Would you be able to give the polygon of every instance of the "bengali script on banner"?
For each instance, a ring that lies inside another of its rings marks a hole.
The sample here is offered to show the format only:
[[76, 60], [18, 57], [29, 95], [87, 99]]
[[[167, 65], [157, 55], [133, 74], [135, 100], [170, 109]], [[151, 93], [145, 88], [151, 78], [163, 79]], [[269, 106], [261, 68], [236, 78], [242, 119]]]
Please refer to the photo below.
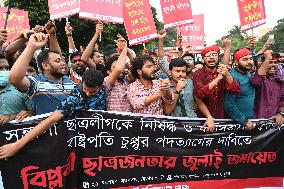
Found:
[[[11, 11], [9, 15], [7, 24], [8, 40], [9, 41], [16, 37], [19, 33], [20, 34], [23, 29], [30, 29], [29, 23], [28, 12], [28, 11], [19, 10], [17, 9], [11, 9]], [[4, 26], [6, 15], [6, 8], [2, 7], [0, 9], [0, 15], [1, 13], [0, 19], [2, 29]]]
[[[179, 118], [123, 113], [114, 113], [99, 111], [78, 111], [74, 116], [66, 118], [29, 144], [16, 155], [5, 161], [0, 161], [0, 169], [3, 174], [3, 183], [6, 188], [40, 189], [47, 188], [76, 188], [80, 189], [111, 188], [151, 189], [158, 188], [185, 189], [210, 189], [214, 186], [219, 189], [235, 189], [267, 187], [283, 187], [284, 167], [283, 159], [284, 155], [283, 145], [284, 126], [275, 128], [275, 123], [270, 120], [254, 120], [257, 126], [254, 130], [250, 131], [245, 130], [244, 126], [235, 123], [230, 120], [215, 120], [216, 128], [215, 133], [207, 133], [203, 125], [206, 119], [195, 119]], [[11, 124], [0, 127], [0, 146], [18, 140], [33, 128], [40, 120], [35, 123], [28, 123], [15, 125]]]
[[190, 0], [178, 0], [180, 1], [172, 0], [160, 0], [160, 2], [162, 10], [162, 14], [164, 22], [164, 25], [165, 29], [180, 26], [191, 23], [193, 22], [191, 5]]
[[124, 12], [123, 10], [124, 23], [128, 37], [129, 43], [130, 45], [134, 45], [142, 43], [153, 39], [157, 37], [158, 36], [155, 25], [154, 20], [150, 6], [149, 1], [150, 0], [124, 0]]
[[80, 10], [79, 17], [92, 20], [96, 20], [106, 22], [116, 23], [121, 24], [123, 23], [123, 0], [80, 0]]
[[79, 0], [48, 0], [49, 11], [50, 15], [50, 19], [56, 19], [63, 18], [74, 15], [75, 14], [79, 13]]
[[194, 23], [189, 24], [178, 27], [177, 30], [181, 32], [182, 38], [182, 46], [185, 47], [186, 47], [190, 45], [192, 50], [199, 50], [204, 48], [204, 15], [202, 14], [200, 15], [194, 15], [193, 17]]
[[266, 23], [266, 18], [265, 9], [264, 0], [237, 0], [239, 13], [240, 20], [241, 26], [241, 30], [244, 31], [257, 27]]

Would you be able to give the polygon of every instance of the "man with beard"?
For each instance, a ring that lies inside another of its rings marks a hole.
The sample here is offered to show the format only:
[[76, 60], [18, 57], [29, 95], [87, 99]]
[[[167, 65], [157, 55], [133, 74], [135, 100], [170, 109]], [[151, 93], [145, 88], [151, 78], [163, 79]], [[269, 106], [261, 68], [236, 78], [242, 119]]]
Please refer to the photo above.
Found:
[[251, 78], [251, 83], [256, 89], [255, 106], [254, 104], [253, 118], [258, 119], [264, 118], [265, 119], [275, 119], [276, 125], [281, 126], [284, 122], [283, 116], [284, 114], [284, 83], [278, 80], [275, 76], [277, 70], [279, 57], [279, 53], [272, 53], [272, 51], [266, 51], [262, 60], [263, 62], [260, 67]]
[[244, 125], [248, 129], [254, 129], [254, 124], [248, 119], [252, 119], [253, 115], [254, 102], [255, 96], [255, 88], [251, 85], [250, 81], [251, 75], [251, 70], [254, 64], [253, 62], [253, 58], [252, 54], [250, 50], [246, 48], [238, 49], [234, 54], [234, 64], [237, 66], [231, 70], [231, 74], [233, 78], [237, 81], [240, 86], [241, 92], [238, 94], [234, 95], [227, 91], [225, 91], [224, 109], [227, 116], [235, 121], [240, 124]]
[[187, 63], [184, 59], [176, 58], [172, 60], [169, 66], [170, 72], [169, 70], [170, 79], [171, 77], [170, 84], [170, 88], [174, 95], [174, 99], [172, 104], [165, 105], [164, 111], [166, 115], [170, 115], [176, 117], [181, 117], [198, 118], [194, 110], [195, 103], [198, 108], [207, 118], [206, 124], [208, 129], [207, 130], [211, 132], [214, 130], [214, 122], [212, 117], [206, 105], [198, 98], [194, 97], [193, 93], [194, 89], [192, 80], [187, 78]]
[[[218, 64], [220, 50], [219, 47], [214, 45], [206, 48], [202, 50], [201, 54], [204, 61], [204, 67], [196, 71], [193, 75], [194, 90], [195, 96], [203, 100], [203, 101], [207, 106], [211, 114], [215, 118], [224, 118], [224, 95], [225, 89], [234, 94], [238, 94], [240, 92], [240, 88], [236, 80], [235, 81], [229, 72], [229, 69], [227, 65], [227, 62], [223, 64]], [[199, 116], [204, 117], [203, 115], [199, 113]]]
[[68, 97], [63, 101], [59, 105], [56, 109], [50, 116], [40, 123], [18, 141], [0, 147], [0, 159], [6, 159], [12, 156], [25, 146], [27, 144], [34, 139], [54, 125], [56, 123], [60, 121], [64, 116], [72, 114], [77, 110], [83, 110], [81, 109], [87, 110], [91, 109], [92, 110], [105, 110], [106, 106], [105, 97], [105, 90], [101, 87], [103, 82], [104, 76], [100, 71], [92, 69], [88, 69], [82, 76], [82, 82], [80, 82]]
[[82, 81], [82, 76], [85, 71], [87, 67], [83, 61], [81, 59], [81, 54], [83, 54], [79, 52], [75, 52], [70, 56], [71, 60], [71, 67], [69, 71], [69, 76], [71, 80], [75, 83], [80, 83], [78, 82]]
[[132, 74], [137, 80], [129, 85], [127, 92], [127, 96], [133, 109], [132, 113], [139, 113], [157, 115], [163, 115], [164, 103], [168, 104], [172, 103], [173, 99], [172, 98], [173, 96], [169, 88], [169, 82], [167, 79], [163, 80], [155, 80], [157, 68], [152, 58], [148, 57], [137, 57], [134, 61], [132, 65], [132, 71], [131, 69]]
[[42, 47], [47, 43], [48, 39], [48, 35], [41, 33], [38, 33], [31, 35], [27, 46], [23, 52], [16, 61], [11, 70], [9, 74], [9, 82], [13, 85], [19, 90], [23, 92], [27, 92], [32, 98], [32, 105], [33, 111], [36, 115], [50, 112], [54, 111], [61, 102], [67, 98], [68, 94], [74, 89], [74, 85], [69, 77], [65, 76], [66, 72], [66, 63], [62, 59], [58, 51], [50, 50], [44, 50], [38, 55], [37, 59], [38, 65], [42, 72], [42, 73], [35, 76], [25, 76], [29, 63], [33, 56], [36, 50]]

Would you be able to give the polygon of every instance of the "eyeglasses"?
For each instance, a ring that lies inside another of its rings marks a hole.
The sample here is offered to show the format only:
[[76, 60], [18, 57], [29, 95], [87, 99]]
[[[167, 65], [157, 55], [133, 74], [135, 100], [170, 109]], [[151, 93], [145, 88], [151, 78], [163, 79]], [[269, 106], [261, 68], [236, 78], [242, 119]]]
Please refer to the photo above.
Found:
[[192, 64], [194, 63], [193, 59], [184, 59], [187, 63]]
[[204, 57], [209, 58], [212, 56], [214, 58], [218, 57], [218, 53], [207, 53], [207, 55], [206, 53]]

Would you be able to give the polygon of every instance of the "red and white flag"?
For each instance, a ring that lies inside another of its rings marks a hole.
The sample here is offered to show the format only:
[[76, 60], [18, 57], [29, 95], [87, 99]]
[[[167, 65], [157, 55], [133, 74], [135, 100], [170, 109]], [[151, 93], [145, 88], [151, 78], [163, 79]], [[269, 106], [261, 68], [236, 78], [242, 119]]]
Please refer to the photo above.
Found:
[[[20, 34], [23, 29], [30, 29], [28, 14], [28, 11], [21, 10], [17, 9], [11, 9], [11, 11], [8, 18], [7, 27], [8, 37], [8, 41], [12, 40], [14, 38], [19, 34]], [[0, 18], [1, 26], [3, 29], [4, 25], [6, 16], [6, 9], [5, 7], [1, 7], [0, 10]]]
[[237, 0], [238, 7], [240, 20], [241, 26], [241, 30], [244, 31], [257, 27], [266, 23], [266, 16], [265, 11], [264, 0]]
[[80, 8], [79, 17], [92, 20], [96, 20], [106, 22], [116, 23], [121, 24], [123, 23], [123, 0], [80, 0]]
[[79, 13], [79, 0], [48, 0], [49, 11], [50, 15], [50, 19], [54, 20], [55, 19], [63, 18]]
[[164, 22], [164, 25], [165, 29], [185, 25], [193, 22], [191, 5], [190, 0], [182, 0], [176, 1], [168, 0], [170, 1], [160, 0], [160, 2], [162, 10], [162, 14]]
[[158, 36], [155, 25], [154, 20], [149, 2], [149, 0], [136, 0], [134, 4], [133, 2], [135, 1], [131, 0], [124, 0], [124, 9], [123, 13], [124, 17], [124, 23], [128, 37], [129, 43], [130, 45], [134, 45], [142, 43], [153, 39], [157, 37]]
[[204, 47], [204, 15], [202, 14], [200, 15], [194, 15], [193, 17], [194, 23], [193, 23], [179, 27], [177, 29], [178, 33], [180, 30], [182, 37], [182, 46], [185, 47], [186, 47], [190, 45], [192, 50], [196, 50], [203, 49]]

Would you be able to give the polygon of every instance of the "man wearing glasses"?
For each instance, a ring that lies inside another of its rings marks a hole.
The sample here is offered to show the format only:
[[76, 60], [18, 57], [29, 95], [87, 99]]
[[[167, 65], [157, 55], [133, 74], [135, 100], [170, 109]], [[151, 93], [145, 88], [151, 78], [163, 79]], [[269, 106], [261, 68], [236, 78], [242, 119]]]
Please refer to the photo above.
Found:
[[[224, 64], [219, 64], [219, 58], [220, 48], [214, 45], [206, 48], [202, 50], [201, 54], [204, 62], [204, 67], [198, 70], [193, 74], [194, 92], [197, 97], [203, 100], [203, 101], [207, 106], [211, 114], [215, 118], [224, 118], [224, 94], [225, 90], [233, 94], [237, 94], [240, 92], [240, 88], [236, 80], [234, 80], [230, 73], [227, 64], [229, 63], [224, 62]], [[199, 111], [199, 116], [204, 117], [200, 112]]]
[[187, 65], [187, 67], [186, 74], [187, 78], [191, 78], [192, 76], [192, 72], [194, 68], [194, 61], [195, 63], [194, 59], [194, 55], [191, 53], [185, 53], [181, 58], [186, 61]]

